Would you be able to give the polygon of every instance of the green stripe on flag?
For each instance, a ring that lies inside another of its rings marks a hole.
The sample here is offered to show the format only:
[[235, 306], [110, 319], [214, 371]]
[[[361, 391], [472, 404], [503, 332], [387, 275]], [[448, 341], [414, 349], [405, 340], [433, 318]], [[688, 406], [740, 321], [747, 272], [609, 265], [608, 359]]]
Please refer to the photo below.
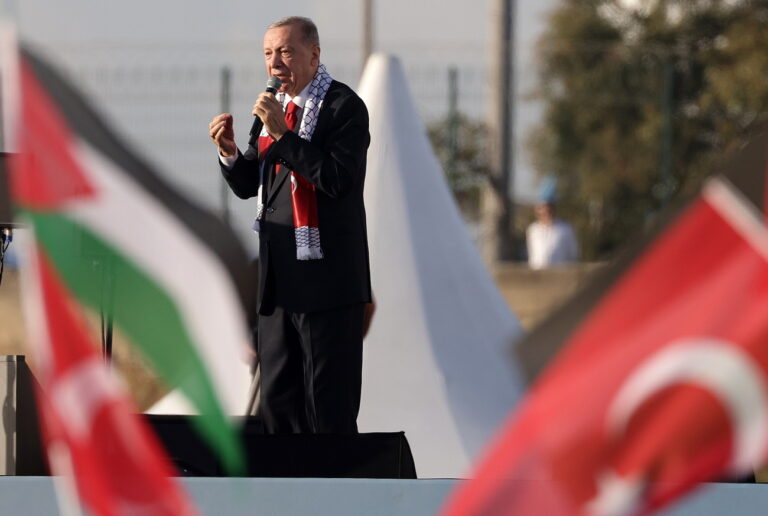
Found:
[[[177, 307], [170, 295], [138, 266], [84, 226], [62, 214], [24, 211], [33, 223], [36, 236], [49, 255], [67, 285], [79, 301], [97, 311], [105, 305], [112, 308], [113, 320], [152, 364], [157, 372], [170, 387], [180, 389], [200, 411], [201, 417], [191, 419], [220, 455], [224, 466], [232, 475], [244, 472], [242, 446], [233, 428], [228, 422], [218, 401], [210, 378]], [[112, 279], [112, 299], [104, 299], [104, 277], [107, 273]], [[104, 271], [98, 273], [96, 265]]]

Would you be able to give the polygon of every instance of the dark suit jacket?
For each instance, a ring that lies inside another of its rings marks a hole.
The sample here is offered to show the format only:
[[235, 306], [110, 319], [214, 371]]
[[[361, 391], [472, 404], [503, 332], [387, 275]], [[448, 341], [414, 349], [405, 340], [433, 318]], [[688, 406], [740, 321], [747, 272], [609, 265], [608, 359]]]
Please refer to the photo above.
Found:
[[[272, 146], [264, 158], [269, 179], [264, 212], [260, 235], [259, 312], [268, 315], [276, 305], [289, 311], [306, 313], [370, 301], [371, 293], [366, 221], [363, 197], [367, 150], [370, 140], [367, 109], [361, 99], [346, 85], [333, 81], [325, 97], [311, 142], [303, 140], [295, 133], [290, 131]], [[324, 254], [323, 260], [297, 261], [288, 169], [293, 170], [316, 186], [321, 246]], [[222, 173], [236, 195], [245, 199], [257, 195], [259, 179], [259, 163], [240, 155], [231, 170], [222, 167]], [[283, 165], [276, 176], [274, 172], [275, 163]], [[251, 148], [246, 154], [256, 156], [255, 150]]]

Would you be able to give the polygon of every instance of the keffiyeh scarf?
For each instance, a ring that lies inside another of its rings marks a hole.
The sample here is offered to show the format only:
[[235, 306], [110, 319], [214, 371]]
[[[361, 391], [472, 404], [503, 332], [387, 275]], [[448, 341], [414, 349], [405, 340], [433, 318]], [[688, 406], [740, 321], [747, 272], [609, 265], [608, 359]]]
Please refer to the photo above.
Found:
[[[290, 173], [294, 229], [296, 244], [297, 260], [304, 260], [323, 259], [323, 254], [321, 246], [316, 193], [316, 187], [303, 177], [292, 171]], [[310, 142], [316, 126], [319, 113], [324, 98], [330, 86], [332, 79], [324, 65], [320, 64], [310, 84], [304, 106], [297, 136]], [[263, 127], [258, 144], [260, 157], [264, 154], [274, 141]], [[258, 195], [257, 213], [256, 220], [262, 220], [264, 208], [263, 190], [266, 177], [262, 174]], [[281, 104], [285, 104], [285, 93], [279, 92], [276, 97]], [[279, 164], [275, 169], [276, 174], [279, 170]]]

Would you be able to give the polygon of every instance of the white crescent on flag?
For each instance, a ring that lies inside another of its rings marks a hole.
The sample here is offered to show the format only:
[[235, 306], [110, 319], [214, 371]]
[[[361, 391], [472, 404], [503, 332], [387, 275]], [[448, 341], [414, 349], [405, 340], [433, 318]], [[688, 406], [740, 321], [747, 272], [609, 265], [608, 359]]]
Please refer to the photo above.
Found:
[[710, 337], [692, 337], [674, 342], [653, 355], [636, 369], [619, 390], [608, 412], [608, 425], [614, 435], [619, 435], [637, 408], [655, 393], [674, 384], [694, 384], [707, 390], [718, 400], [729, 415], [734, 437], [731, 468], [735, 473], [748, 470], [765, 455], [768, 444], [768, 412], [765, 407], [768, 402], [765, 373], [743, 348], [726, 341]]

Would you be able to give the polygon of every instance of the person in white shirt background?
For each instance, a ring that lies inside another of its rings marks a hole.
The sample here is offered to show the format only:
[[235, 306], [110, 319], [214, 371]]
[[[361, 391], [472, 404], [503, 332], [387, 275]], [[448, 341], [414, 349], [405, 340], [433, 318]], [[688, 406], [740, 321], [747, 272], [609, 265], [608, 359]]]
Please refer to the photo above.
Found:
[[579, 248], [574, 232], [570, 224], [556, 217], [555, 206], [557, 198], [557, 184], [555, 178], [548, 178], [542, 185], [537, 203], [534, 208], [536, 220], [528, 226], [526, 233], [529, 266], [534, 269], [541, 269], [562, 264], [572, 263], [578, 260]]

